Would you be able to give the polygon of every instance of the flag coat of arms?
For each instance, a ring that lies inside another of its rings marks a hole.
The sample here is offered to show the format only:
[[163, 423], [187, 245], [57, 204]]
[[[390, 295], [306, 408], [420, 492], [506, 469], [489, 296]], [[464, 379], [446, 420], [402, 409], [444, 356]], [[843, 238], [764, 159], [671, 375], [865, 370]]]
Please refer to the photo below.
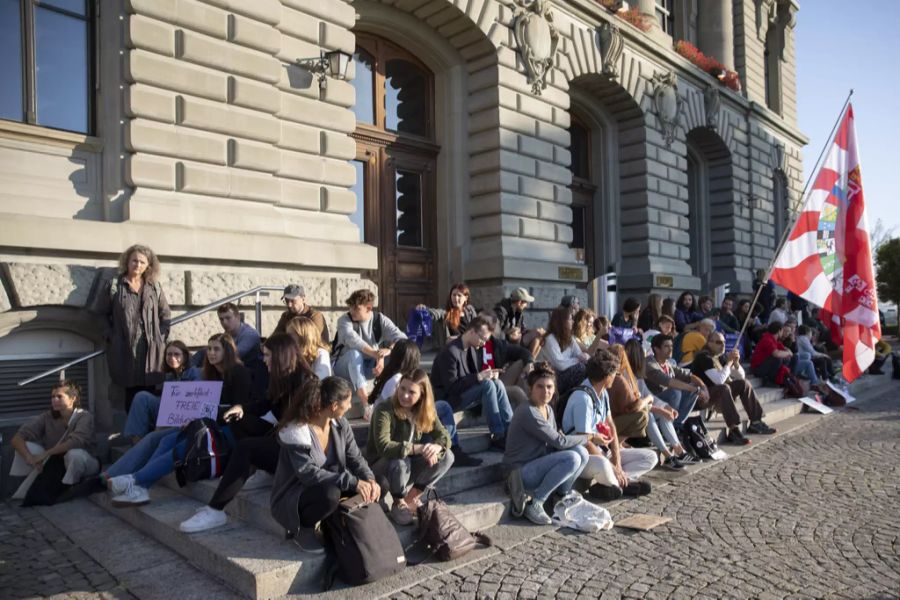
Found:
[[843, 343], [843, 376], [851, 382], [865, 371], [874, 359], [874, 344], [881, 336], [869, 236], [856, 140], [852, 105], [848, 105], [829, 149], [786, 242], [776, 258], [771, 277], [776, 283], [824, 309], [834, 320], [832, 331], [839, 330]]

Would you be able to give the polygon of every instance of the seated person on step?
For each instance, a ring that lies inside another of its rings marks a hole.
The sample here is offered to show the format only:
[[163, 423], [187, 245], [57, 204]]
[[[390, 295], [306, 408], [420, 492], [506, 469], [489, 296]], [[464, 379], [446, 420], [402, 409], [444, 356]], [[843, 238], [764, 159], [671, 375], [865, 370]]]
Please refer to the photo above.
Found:
[[295, 341], [299, 345], [301, 357], [320, 380], [332, 375], [332, 369], [329, 344], [322, 341], [318, 327], [313, 320], [307, 317], [295, 317], [288, 322], [287, 332]]
[[505, 386], [500, 379], [500, 369], [485, 368], [480, 351], [491, 336], [491, 329], [488, 320], [482, 317], [476, 317], [469, 324], [464, 334], [443, 348], [434, 361], [431, 378], [436, 398], [446, 400], [455, 411], [479, 407], [486, 417], [491, 435], [491, 446], [503, 451], [507, 429], [513, 414]]
[[652, 394], [642, 394], [629, 362], [623, 346], [619, 344], [613, 344], [609, 350], [616, 358], [618, 362], [617, 374], [608, 390], [611, 412], [620, 444], [624, 444], [631, 438], [644, 438], [647, 434], [647, 427], [650, 420], [650, 411], [652, 404]]
[[27, 506], [53, 504], [59, 499], [69, 487], [79, 482], [82, 478], [94, 475], [99, 472], [99, 461], [93, 456], [94, 446], [94, 422], [91, 413], [81, 408], [82, 392], [80, 386], [72, 380], [65, 380], [55, 385], [51, 390], [51, 408], [22, 425], [12, 439], [11, 445], [15, 451], [9, 475], [15, 477], [27, 476], [12, 497], [17, 500], [24, 499]]
[[754, 434], [772, 434], [776, 432], [762, 420], [764, 414], [753, 386], [746, 378], [744, 370], [740, 362], [740, 351], [736, 348], [725, 355], [725, 338], [721, 332], [712, 332], [709, 336], [705, 349], [697, 353], [691, 367], [692, 373], [703, 381], [709, 391], [710, 405], [723, 414], [726, 427], [726, 443], [737, 445], [745, 445], [751, 442], [741, 433], [741, 421], [734, 399], [738, 397], [750, 422], [746, 432]]
[[427, 373], [420, 368], [403, 375], [392, 398], [376, 405], [368, 433], [367, 456], [384, 495], [389, 491], [394, 499], [390, 517], [399, 525], [412, 524], [421, 494], [426, 494], [447, 473], [454, 461], [450, 437], [438, 417], [432, 390]]
[[337, 320], [337, 333], [332, 351], [332, 357], [334, 374], [349, 381], [364, 412], [365, 419], [370, 418], [372, 407], [368, 401], [368, 395], [366, 391], [367, 380], [380, 374], [384, 367], [384, 360], [390, 353], [392, 346], [401, 339], [406, 339], [406, 335], [387, 317], [373, 308], [375, 296], [371, 290], [361, 289], [353, 292], [346, 301], [349, 310]]
[[456, 283], [451, 288], [444, 308], [430, 308], [420, 304], [416, 308], [427, 308], [434, 323], [442, 322], [444, 326], [444, 343], [448, 342], [462, 334], [468, 324], [477, 314], [476, 308], [469, 303], [470, 290], [465, 283]]
[[590, 482], [589, 492], [592, 497], [605, 501], [615, 499], [623, 495], [636, 496], [648, 494], [651, 490], [651, 483], [637, 480], [657, 465], [657, 456], [654, 450], [621, 447], [611, 413], [608, 391], [618, 372], [619, 362], [609, 350], [598, 350], [586, 364], [586, 378], [571, 394], [565, 404], [562, 417], [562, 429], [564, 433], [588, 436], [589, 440], [586, 446], [589, 456], [586, 466], [580, 476]]
[[[134, 397], [131, 407], [128, 412], [122, 435], [134, 445], [146, 434], [155, 429], [161, 400], [161, 395], [146, 391], [140, 391]], [[166, 381], [194, 381], [200, 379], [200, 368], [190, 366], [191, 356], [190, 351], [184, 343], [178, 340], [167, 342], [164, 353], [164, 363], [163, 370]]]
[[303, 286], [296, 284], [290, 284], [284, 288], [282, 300], [286, 306], [286, 310], [281, 315], [273, 333], [287, 332], [287, 325], [293, 318], [300, 317], [304, 317], [312, 319], [320, 333], [320, 339], [325, 343], [329, 343], [331, 340], [329, 336], [328, 328], [322, 313], [306, 303], [305, 290]]
[[681, 341], [681, 346], [682, 356], [679, 365], [684, 367], [689, 368], [693, 361], [695, 353], [703, 349], [706, 345], [708, 336], [716, 329], [716, 324], [714, 320], [707, 318], [703, 318], [699, 323], [697, 329], [685, 333]]
[[595, 323], [598, 318], [595, 312], [588, 308], [582, 308], [574, 315], [573, 330], [573, 335], [582, 351], [591, 356], [597, 348], [608, 348], [609, 342], [596, 333]]
[[510, 402], [513, 407], [527, 400], [527, 386], [525, 382], [527, 375], [533, 367], [534, 359], [530, 352], [523, 346], [511, 343], [497, 334], [497, 319], [491, 312], [483, 312], [479, 314], [489, 322], [492, 333], [480, 351], [482, 368], [499, 369], [500, 373], [499, 381], [504, 385]]
[[525, 288], [518, 288], [511, 293], [509, 297], [505, 298], [495, 305], [493, 309], [499, 323], [500, 330], [511, 344], [519, 344], [525, 347], [531, 352], [534, 358], [538, 355], [545, 332], [543, 328], [528, 329], [525, 323], [525, 311], [529, 303], [534, 302], [534, 297], [530, 295]]
[[584, 444], [592, 437], [588, 435], [565, 435], [558, 430], [556, 418], [551, 404], [556, 394], [555, 373], [547, 363], [539, 363], [527, 378], [530, 387], [529, 402], [520, 404], [517, 408], [509, 428], [508, 441], [504, 455], [504, 463], [511, 471], [509, 478], [509, 490], [512, 502], [511, 509], [513, 516], [523, 516], [537, 525], [549, 525], [553, 523], [545, 510], [544, 505], [554, 495], [557, 499], [578, 494], [571, 489], [587, 463], [589, 457]]
[[628, 297], [625, 301], [621, 310], [614, 315], [612, 321], [612, 326], [639, 331], [638, 322], [640, 316], [641, 306], [640, 301], [632, 297]]
[[336, 510], [342, 498], [359, 495], [364, 502], [377, 502], [382, 494], [371, 469], [358, 448], [351, 425], [345, 417], [351, 406], [353, 391], [349, 383], [340, 377], [329, 377], [320, 382], [316, 379], [308, 379], [303, 386], [292, 393], [291, 401], [278, 428], [277, 438], [280, 451], [270, 499], [271, 514], [293, 539], [304, 528], [312, 528]]
[[551, 313], [548, 332], [545, 336], [541, 354], [541, 358], [552, 366], [556, 373], [556, 381], [560, 395], [564, 394], [584, 379], [585, 365], [590, 356], [582, 351], [573, 334], [574, 322], [572, 314], [566, 308], [558, 307]]
[[675, 428], [679, 429], [698, 401], [705, 403], [709, 400], [708, 390], [702, 380], [694, 375], [687, 369], [677, 366], [672, 358], [674, 342], [671, 337], [660, 334], [653, 337], [651, 341], [651, 348], [653, 356], [649, 357], [645, 365], [645, 381], [650, 392], [671, 406], [678, 413], [674, 423]]

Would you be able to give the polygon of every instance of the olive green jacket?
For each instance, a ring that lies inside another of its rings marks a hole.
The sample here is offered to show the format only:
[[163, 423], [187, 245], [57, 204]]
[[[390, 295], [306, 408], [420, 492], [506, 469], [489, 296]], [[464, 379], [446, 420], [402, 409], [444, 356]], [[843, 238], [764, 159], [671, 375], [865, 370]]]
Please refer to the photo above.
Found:
[[[391, 400], [386, 400], [375, 405], [368, 432], [367, 449], [367, 456], [372, 463], [379, 458], [386, 458], [391, 459], [404, 458], [412, 454], [413, 444], [421, 443], [423, 433], [417, 430], [413, 432], [413, 426], [412, 422], [398, 418], [394, 413]], [[450, 449], [451, 443], [450, 436], [436, 416], [430, 434], [431, 442], [437, 444], [446, 449]]]

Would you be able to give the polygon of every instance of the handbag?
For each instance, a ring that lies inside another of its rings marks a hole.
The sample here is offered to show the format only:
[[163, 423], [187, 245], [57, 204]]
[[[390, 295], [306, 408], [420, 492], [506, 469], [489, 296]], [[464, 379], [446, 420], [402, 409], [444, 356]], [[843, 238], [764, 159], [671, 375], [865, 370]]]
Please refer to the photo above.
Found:
[[419, 525], [419, 538], [408, 549], [418, 546], [426, 548], [429, 552], [422, 560], [408, 564], [419, 564], [431, 556], [435, 556], [442, 561], [454, 560], [467, 554], [480, 545], [487, 547], [492, 546], [492, 540], [486, 535], [480, 532], [472, 533], [453, 515], [450, 509], [439, 497], [436, 491], [432, 488], [426, 493], [425, 500], [417, 509]]

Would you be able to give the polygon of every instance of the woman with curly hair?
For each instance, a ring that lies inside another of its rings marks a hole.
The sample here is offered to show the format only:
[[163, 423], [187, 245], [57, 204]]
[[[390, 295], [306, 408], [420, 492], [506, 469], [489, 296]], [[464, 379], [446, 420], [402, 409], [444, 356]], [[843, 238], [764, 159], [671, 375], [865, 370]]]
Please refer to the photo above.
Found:
[[165, 341], [169, 331], [170, 309], [159, 280], [160, 274], [160, 263], [154, 252], [147, 246], [133, 245], [123, 252], [119, 259], [117, 274], [99, 294], [94, 309], [99, 314], [107, 318], [107, 327], [104, 334], [107, 344], [106, 354], [109, 366], [110, 376], [115, 383], [125, 388], [125, 406], [126, 412], [130, 409], [133, 398], [140, 391], [153, 391], [155, 385], [164, 381], [163, 367], [164, 363]]

